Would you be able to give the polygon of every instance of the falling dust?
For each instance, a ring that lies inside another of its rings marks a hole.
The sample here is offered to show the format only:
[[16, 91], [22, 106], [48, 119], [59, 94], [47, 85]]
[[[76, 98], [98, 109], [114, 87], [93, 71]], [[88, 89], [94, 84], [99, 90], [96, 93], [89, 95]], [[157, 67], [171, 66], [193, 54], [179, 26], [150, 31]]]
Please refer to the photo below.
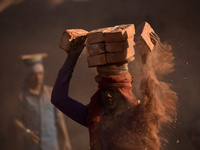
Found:
[[140, 105], [135, 109], [137, 109], [135, 113], [137, 120], [136, 124], [138, 124], [137, 128], [142, 131], [144, 137], [146, 146], [148, 150], [159, 150], [161, 146], [161, 140], [166, 143], [166, 139], [164, 137], [160, 137], [159, 134], [162, 129], [163, 125], [167, 123], [171, 123], [176, 120], [176, 102], [178, 98], [176, 93], [171, 88], [170, 84], [163, 82], [164, 76], [174, 71], [173, 67], [174, 65], [173, 61], [174, 59], [173, 55], [171, 51], [171, 46], [162, 44], [161, 42], [158, 42], [153, 51], [148, 53], [143, 59], [146, 59], [146, 63], [143, 63], [141, 70], [141, 82], [140, 87], [142, 100]]
[[[130, 106], [124, 105], [114, 114], [106, 115], [102, 116], [102, 122], [99, 128], [101, 129], [101, 134], [97, 140], [96, 138], [96, 144], [95, 150], [99, 149], [97, 145], [101, 145], [101, 149], [120, 150], [160, 150], [162, 143], [168, 143], [167, 138], [160, 134], [164, 127], [170, 123], [176, 122], [176, 102], [178, 98], [176, 93], [171, 89], [171, 85], [161, 80], [167, 75], [175, 70], [173, 68], [174, 64], [173, 61], [174, 57], [171, 51], [171, 46], [162, 44], [160, 41], [155, 47], [153, 51], [149, 52], [141, 53], [140, 61], [135, 62], [140, 68], [139, 82], [140, 82], [138, 93], [138, 106]], [[122, 98], [118, 101], [123, 101]], [[131, 69], [129, 66], [129, 70]]]

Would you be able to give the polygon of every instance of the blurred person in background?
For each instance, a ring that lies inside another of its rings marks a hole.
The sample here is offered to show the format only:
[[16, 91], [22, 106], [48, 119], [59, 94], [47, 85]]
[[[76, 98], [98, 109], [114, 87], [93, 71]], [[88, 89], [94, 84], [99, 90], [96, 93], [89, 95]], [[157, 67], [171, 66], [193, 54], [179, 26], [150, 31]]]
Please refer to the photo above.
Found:
[[66, 124], [63, 116], [61, 112], [56, 109], [51, 103], [50, 100], [52, 89], [51, 87], [44, 85], [43, 80], [44, 82], [44, 67], [42, 63], [42, 59], [48, 55], [45, 53], [38, 53], [36, 54], [22, 55], [21, 58], [25, 63], [27, 76], [25, 82], [18, 99], [16, 106], [15, 115], [16, 113], [15, 120], [15, 125], [17, 134], [15, 139], [16, 141], [15, 149], [26, 150], [72, 150], [69, 138]]

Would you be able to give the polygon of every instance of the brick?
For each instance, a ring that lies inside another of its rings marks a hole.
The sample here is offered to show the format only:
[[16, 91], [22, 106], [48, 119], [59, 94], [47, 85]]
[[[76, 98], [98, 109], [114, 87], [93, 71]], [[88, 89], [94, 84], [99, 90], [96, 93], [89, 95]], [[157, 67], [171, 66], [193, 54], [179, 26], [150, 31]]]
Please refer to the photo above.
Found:
[[89, 55], [96, 55], [107, 52], [117, 52], [126, 50], [127, 48], [132, 46], [135, 45], [135, 41], [134, 43], [133, 38], [134, 37], [130, 38], [123, 42], [118, 42], [106, 43], [104, 42], [91, 44], [86, 43], [88, 44], [86, 45]]
[[135, 45], [135, 43], [133, 39], [133, 37], [130, 38], [123, 42], [117, 42], [109, 43], [105, 43], [106, 51], [107, 52], [117, 52], [126, 50], [128, 47], [133, 47], [131, 46]]
[[101, 28], [90, 31], [87, 35], [87, 40], [88, 44], [92, 44], [101, 42], [105, 41], [104, 32], [108, 30], [111, 30], [109, 29], [113, 27], [104, 27], [106, 28]]
[[90, 56], [87, 57], [88, 67], [95, 67], [100, 65], [104, 65], [107, 64], [105, 54], [98, 54], [100, 55]]
[[105, 31], [105, 42], [118, 42], [127, 40], [129, 38], [133, 37], [135, 33], [135, 29], [134, 24], [125, 24], [123, 25], [119, 25], [115, 26], [109, 31]]
[[134, 47], [130, 47], [125, 50], [120, 52], [110, 53], [106, 53], [106, 59], [108, 64], [111, 63], [118, 63], [123, 62], [134, 56], [135, 52]]
[[101, 43], [89, 44], [87, 42], [86, 47], [88, 51], [88, 53], [90, 56], [97, 55], [103, 53], [105, 53], [106, 49], [105, 51], [105, 44], [103, 43]]
[[110, 27], [102, 28], [90, 31], [87, 35], [87, 39], [89, 44], [97, 43], [102, 42], [117, 42], [124, 41], [129, 38], [134, 36], [135, 32], [135, 29], [134, 24], [126, 24], [122, 25], [118, 25], [113, 27]]
[[59, 47], [64, 50], [67, 51], [71, 50], [76, 49], [81, 46], [85, 44], [87, 36], [88, 31], [81, 29], [67, 29], [67, 30], [63, 32], [62, 37], [60, 41], [60, 43]]
[[155, 46], [150, 37], [150, 33], [155, 33], [153, 29], [151, 27], [147, 22], [145, 22], [141, 24], [136, 28], [136, 32], [134, 40], [136, 44], [137, 47], [141, 47], [142, 44], [145, 48], [146, 46], [148, 50], [151, 51], [153, 50], [154, 46]]

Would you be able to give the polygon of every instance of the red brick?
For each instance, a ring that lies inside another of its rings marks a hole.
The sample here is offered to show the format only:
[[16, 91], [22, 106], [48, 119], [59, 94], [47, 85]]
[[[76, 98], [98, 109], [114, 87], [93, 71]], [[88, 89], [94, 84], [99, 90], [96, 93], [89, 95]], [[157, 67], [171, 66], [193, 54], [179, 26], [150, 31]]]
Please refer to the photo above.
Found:
[[126, 50], [127, 48], [132, 46], [136, 44], [135, 43], [133, 40], [133, 37], [126, 40], [127, 41], [120, 42], [104, 43], [104, 42], [92, 44], [88, 44], [88, 42], [86, 46], [89, 54], [90, 55], [96, 55], [107, 52], [117, 52]]
[[98, 43], [94, 44], [86, 44], [86, 47], [88, 51], [88, 53], [90, 56], [95, 55], [102, 54], [100, 53], [105, 53], [105, 44], [103, 43]]
[[135, 40], [136, 46], [139, 45], [138, 47], [141, 47], [141, 45], [146, 45], [145, 47], [147, 47], [149, 51], [152, 51], [155, 45], [153, 43], [150, 37], [150, 33], [153, 32], [151, 33], [155, 33], [153, 29], [151, 27], [147, 22], [145, 22], [141, 24], [136, 28], [136, 32], [134, 40]]
[[102, 28], [90, 31], [87, 35], [87, 39], [89, 44], [97, 43], [105, 41], [106, 42], [117, 42], [124, 41], [129, 38], [132, 37], [135, 33], [135, 29], [134, 24], [125, 24], [123, 25], [119, 25], [112, 27], [110, 27]]
[[105, 42], [118, 42], [127, 40], [129, 38], [133, 37], [135, 33], [135, 29], [134, 24], [125, 24], [123, 25], [119, 25], [115, 26], [109, 31], [105, 31]]
[[118, 63], [123, 62], [127, 60], [133, 56], [134, 56], [135, 52], [134, 47], [130, 47], [125, 50], [120, 52], [110, 53], [106, 53], [106, 59], [108, 64], [111, 63]]
[[87, 35], [87, 40], [88, 44], [92, 44], [101, 42], [105, 41], [104, 33], [105, 31], [110, 29], [112, 27], [104, 27], [106, 28], [101, 28], [90, 31]]
[[59, 47], [64, 50], [66, 51], [76, 49], [84, 44], [85, 44], [88, 31], [81, 29], [67, 29], [67, 30], [63, 32], [62, 37], [60, 41], [60, 43]]
[[87, 57], [88, 66], [91, 67], [95, 67], [100, 65], [104, 65], [107, 64], [105, 54], [98, 54], [100, 55], [91, 56]]
[[126, 50], [128, 47], [131, 47], [136, 44], [135, 43], [133, 40], [133, 37], [132, 37], [123, 42], [116, 42], [110, 43], [106, 43], [105, 42], [106, 52], [117, 52]]

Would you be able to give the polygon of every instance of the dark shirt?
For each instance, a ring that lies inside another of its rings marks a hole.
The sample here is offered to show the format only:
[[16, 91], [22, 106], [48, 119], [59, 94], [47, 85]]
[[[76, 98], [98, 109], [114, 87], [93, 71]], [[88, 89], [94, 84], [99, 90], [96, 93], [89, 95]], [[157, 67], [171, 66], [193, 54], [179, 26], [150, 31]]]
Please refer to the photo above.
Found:
[[82, 125], [86, 127], [88, 127], [87, 125], [88, 107], [77, 101], [68, 96], [69, 88], [69, 86], [73, 71], [75, 64], [74, 64], [69, 61], [60, 69], [60, 70], [58, 74], [57, 79], [53, 88], [51, 99], [51, 101], [59, 110], [72, 119]]

